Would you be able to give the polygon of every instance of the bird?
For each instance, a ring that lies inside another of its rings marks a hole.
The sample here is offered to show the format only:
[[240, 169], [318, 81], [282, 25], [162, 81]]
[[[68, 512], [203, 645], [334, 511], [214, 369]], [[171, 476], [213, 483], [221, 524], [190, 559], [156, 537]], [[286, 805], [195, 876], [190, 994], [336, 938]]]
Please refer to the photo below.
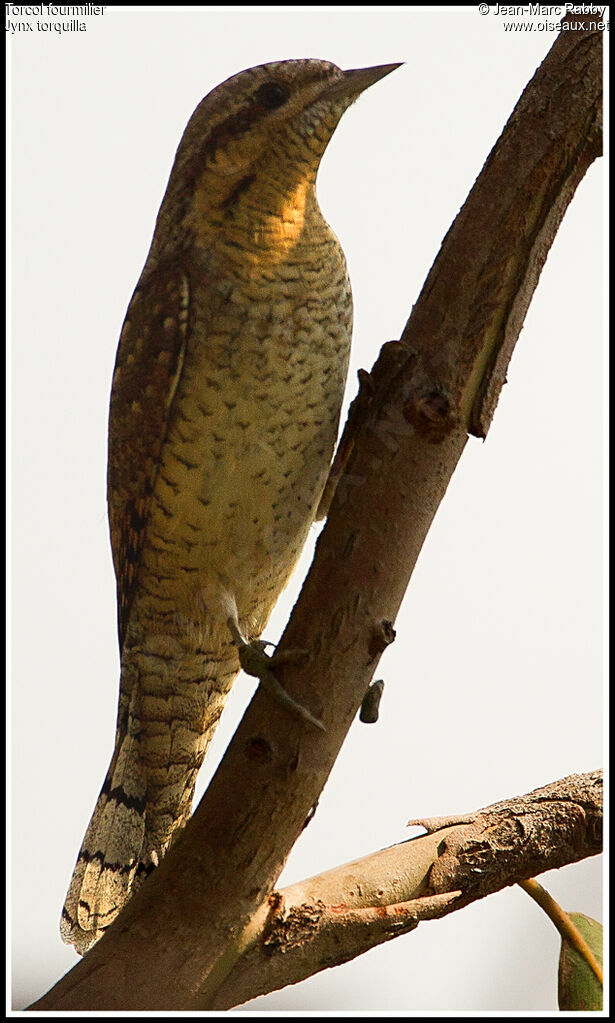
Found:
[[[114, 752], [79, 853], [62, 912], [61, 938], [83, 956], [103, 934], [144, 879], [159, 863], [190, 817], [196, 777], [245, 651], [263, 651], [262, 631], [292, 572], [316, 515], [332, 461], [346, 380], [352, 331], [352, 298], [344, 252], [317, 204], [316, 178], [321, 159], [345, 110], [364, 90], [397, 68], [399, 63], [345, 71], [319, 58], [275, 61], [242, 71], [213, 89], [197, 106], [181, 138], [158, 215], [149, 252], [125, 316], [116, 356], [109, 411], [107, 501], [117, 592], [120, 686]], [[289, 698], [290, 709], [319, 722]]]

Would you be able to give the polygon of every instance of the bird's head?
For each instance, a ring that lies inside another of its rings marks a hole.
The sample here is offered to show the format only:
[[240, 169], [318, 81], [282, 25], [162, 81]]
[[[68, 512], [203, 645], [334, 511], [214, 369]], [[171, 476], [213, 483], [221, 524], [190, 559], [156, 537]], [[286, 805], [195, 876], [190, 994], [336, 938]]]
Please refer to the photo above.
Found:
[[171, 208], [175, 219], [194, 229], [196, 220], [210, 228], [223, 227], [236, 217], [240, 207], [256, 209], [270, 204], [282, 210], [313, 188], [321, 158], [344, 112], [363, 91], [399, 66], [395, 64], [344, 71], [332, 63], [313, 58], [269, 63], [240, 72], [219, 85], [202, 100], [191, 117], [178, 148], [161, 213]]

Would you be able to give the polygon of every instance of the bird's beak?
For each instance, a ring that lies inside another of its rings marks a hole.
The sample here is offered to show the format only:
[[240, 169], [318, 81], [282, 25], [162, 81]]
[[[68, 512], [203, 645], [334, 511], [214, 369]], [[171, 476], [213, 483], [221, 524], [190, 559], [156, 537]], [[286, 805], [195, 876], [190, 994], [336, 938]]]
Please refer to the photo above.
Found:
[[320, 98], [331, 100], [343, 98], [351, 100], [355, 98], [366, 89], [401, 66], [403, 62], [372, 67], [347, 70], [342, 73], [342, 77], [331, 84], [324, 92]]

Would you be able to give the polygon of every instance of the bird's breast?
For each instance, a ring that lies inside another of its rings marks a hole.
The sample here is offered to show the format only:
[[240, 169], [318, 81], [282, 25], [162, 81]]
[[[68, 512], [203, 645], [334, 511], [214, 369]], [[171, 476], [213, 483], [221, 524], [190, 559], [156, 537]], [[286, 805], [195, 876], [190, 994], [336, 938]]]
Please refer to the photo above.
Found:
[[309, 530], [327, 476], [335, 442], [346, 375], [352, 327], [352, 302], [343, 254], [322, 252], [311, 261], [285, 262], [276, 273], [218, 278], [214, 291], [209, 284], [192, 286], [190, 339], [154, 491], [151, 528], [156, 533], [159, 555], [203, 587], [222, 577], [231, 590], [241, 613], [250, 614], [260, 591], [271, 606], [291, 572]]

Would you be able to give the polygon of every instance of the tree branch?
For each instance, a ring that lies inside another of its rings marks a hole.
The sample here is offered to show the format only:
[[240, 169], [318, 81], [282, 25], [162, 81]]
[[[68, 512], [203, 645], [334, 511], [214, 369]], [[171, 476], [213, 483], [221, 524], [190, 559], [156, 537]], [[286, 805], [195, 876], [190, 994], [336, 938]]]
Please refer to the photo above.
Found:
[[210, 1007], [221, 1010], [304, 979], [321, 970], [346, 962], [379, 944], [416, 928], [421, 920], [438, 918], [514, 883], [599, 853], [602, 847], [602, 771], [573, 775], [518, 798], [503, 801], [463, 817], [440, 818], [409, 822], [427, 827], [429, 834], [395, 845], [272, 894], [259, 912], [249, 947], [221, 986]]
[[310, 572], [278, 649], [308, 649], [309, 657], [298, 667], [280, 670], [278, 677], [291, 696], [326, 724], [324, 734], [275, 705], [259, 687], [203, 799], [178, 842], [89, 955], [32, 1008], [45, 1009], [211, 1009], [230, 972], [244, 953], [257, 913], [264, 909], [287, 857], [323, 787], [385, 647], [420, 549], [470, 432], [485, 435], [522, 321], [562, 215], [578, 184], [600, 149], [601, 33], [588, 31], [561, 34], [528, 86], [444, 242], [400, 342], [385, 345], [371, 374], [361, 416], [355, 426], [346, 471], [340, 482]]

